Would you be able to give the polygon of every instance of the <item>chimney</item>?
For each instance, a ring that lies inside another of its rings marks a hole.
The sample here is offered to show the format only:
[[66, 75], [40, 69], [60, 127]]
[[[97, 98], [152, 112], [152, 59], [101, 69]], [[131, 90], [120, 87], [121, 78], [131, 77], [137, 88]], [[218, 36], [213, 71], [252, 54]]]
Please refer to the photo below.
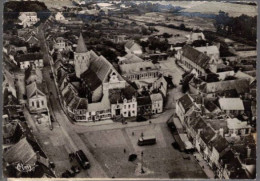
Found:
[[247, 152], [246, 151], [247, 155], [247, 158], [250, 158], [251, 154], [251, 149], [248, 145], [246, 148]]

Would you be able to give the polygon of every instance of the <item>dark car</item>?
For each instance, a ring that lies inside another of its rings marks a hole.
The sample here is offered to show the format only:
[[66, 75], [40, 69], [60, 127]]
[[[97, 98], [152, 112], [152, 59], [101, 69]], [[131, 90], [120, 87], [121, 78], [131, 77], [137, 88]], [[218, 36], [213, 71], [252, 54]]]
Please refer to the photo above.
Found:
[[76, 174], [73, 170], [69, 169], [70, 170], [66, 170], [70, 177], [74, 177]]
[[137, 155], [136, 154], [132, 154], [130, 155], [129, 156], [128, 161], [135, 161], [137, 159]]
[[80, 168], [77, 166], [73, 166], [72, 165], [71, 170], [76, 173], [80, 173]]
[[176, 130], [177, 130], [175, 125], [173, 121], [173, 115], [167, 122], [167, 126], [168, 126], [172, 133], [176, 132]]

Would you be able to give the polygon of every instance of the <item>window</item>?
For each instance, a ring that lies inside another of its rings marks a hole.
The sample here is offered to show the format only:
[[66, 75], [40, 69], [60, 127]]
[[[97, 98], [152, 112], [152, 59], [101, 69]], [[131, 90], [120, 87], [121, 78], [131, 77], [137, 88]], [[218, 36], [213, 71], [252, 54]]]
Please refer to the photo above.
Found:
[[132, 111], [133, 114], [135, 114], [135, 111]]
[[42, 99], [42, 104], [44, 107], [44, 101]]
[[32, 107], [34, 107], [34, 102], [32, 102]]
[[37, 104], [37, 108], [41, 107], [40, 106], [40, 104], [38, 100], [36, 103]]
[[128, 108], [131, 108], [131, 105], [129, 103]]
[[132, 107], [135, 108], [135, 104], [133, 104]]

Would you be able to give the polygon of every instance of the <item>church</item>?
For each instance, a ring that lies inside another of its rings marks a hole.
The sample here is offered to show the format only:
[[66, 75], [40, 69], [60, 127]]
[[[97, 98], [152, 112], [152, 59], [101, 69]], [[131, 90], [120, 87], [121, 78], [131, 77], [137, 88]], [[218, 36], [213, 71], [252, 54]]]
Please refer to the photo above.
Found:
[[[75, 52], [74, 53], [74, 63], [75, 73], [71, 74], [67, 73], [66, 78], [63, 79], [63, 82], [67, 82], [61, 91], [63, 96], [64, 103], [67, 107], [70, 116], [74, 118], [77, 121], [98, 121], [102, 119], [106, 119], [111, 118], [111, 104], [109, 98], [109, 90], [118, 89], [125, 89], [127, 83], [116, 70], [110, 62], [106, 58], [102, 56], [98, 56], [94, 51], [88, 50], [83, 38], [82, 34], [80, 34]], [[81, 110], [77, 110], [79, 106], [72, 106], [76, 104], [75, 100], [84, 100], [84, 106], [80, 106]], [[71, 100], [67, 98], [70, 93], [74, 95]], [[74, 91], [70, 91], [73, 87]]]

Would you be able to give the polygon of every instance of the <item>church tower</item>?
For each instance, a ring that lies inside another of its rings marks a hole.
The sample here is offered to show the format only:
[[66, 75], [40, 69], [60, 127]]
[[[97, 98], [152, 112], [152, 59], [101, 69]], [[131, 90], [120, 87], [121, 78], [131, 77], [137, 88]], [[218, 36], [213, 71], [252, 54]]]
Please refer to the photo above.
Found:
[[80, 34], [77, 45], [76, 52], [74, 52], [74, 60], [76, 75], [79, 79], [80, 77], [80, 75], [88, 69], [90, 63], [90, 59], [84, 40], [82, 35], [80, 32]]

